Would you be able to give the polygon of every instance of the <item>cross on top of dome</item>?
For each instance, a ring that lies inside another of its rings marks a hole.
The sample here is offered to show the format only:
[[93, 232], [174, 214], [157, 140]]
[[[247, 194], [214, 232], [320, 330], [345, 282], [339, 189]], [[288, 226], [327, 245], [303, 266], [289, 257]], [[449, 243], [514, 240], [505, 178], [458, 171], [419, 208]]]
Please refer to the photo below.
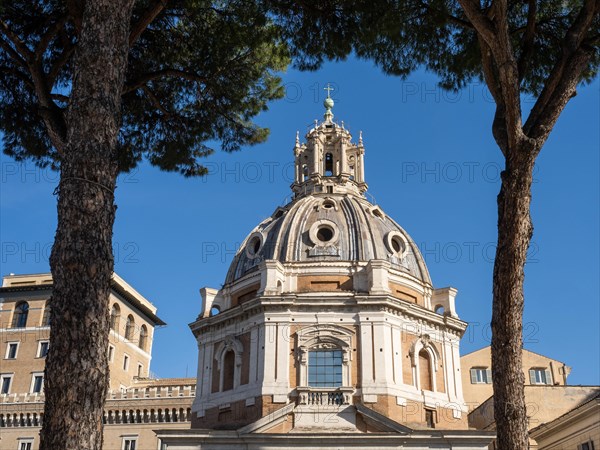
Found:
[[352, 141], [352, 136], [342, 123], [333, 122], [333, 114], [331, 110], [334, 105], [334, 101], [331, 97], [331, 91], [335, 89], [329, 84], [323, 89], [327, 91], [327, 97], [323, 103], [326, 109], [324, 120], [321, 124], [316, 119], [314, 126], [305, 136], [306, 142], [301, 144], [299, 133], [297, 133], [294, 150], [295, 160], [295, 180], [291, 187], [297, 197], [306, 195], [323, 193], [328, 194], [337, 193], [352, 194], [362, 196], [367, 188], [364, 178], [364, 149], [361, 132], [358, 144]]
[[331, 110], [335, 104], [333, 99], [332, 99], [329, 92], [335, 89], [330, 86], [330, 83], [327, 83], [327, 87], [323, 89], [327, 91], [327, 97], [324, 101], [323, 104], [326, 109], [324, 116], [325, 121], [326, 121], [330, 122], [333, 118], [333, 114]]

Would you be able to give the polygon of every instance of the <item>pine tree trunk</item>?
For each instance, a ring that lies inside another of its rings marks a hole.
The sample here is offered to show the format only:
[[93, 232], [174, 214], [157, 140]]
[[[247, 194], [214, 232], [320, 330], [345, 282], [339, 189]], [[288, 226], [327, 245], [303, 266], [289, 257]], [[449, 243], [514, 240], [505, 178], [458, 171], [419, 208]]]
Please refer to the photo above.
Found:
[[498, 438], [496, 444], [497, 450], [528, 450], [527, 418], [524, 394], [524, 375], [522, 365], [522, 321], [524, 301], [523, 289], [524, 281], [524, 267], [533, 230], [530, 214], [531, 190], [532, 176], [535, 158], [530, 148], [517, 148], [507, 152], [506, 167], [502, 174], [502, 184], [498, 199], [498, 243], [495, 260], [493, 279], [493, 300], [492, 331], [493, 335], [491, 347], [494, 397], [494, 413]]
[[112, 232], [115, 215], [114, 193], [117, 173], [115, 151], [120, 124], [121, 92], [127, 60], [129, 27], [133, 0], [94, 0], [85, 3], [82, 29], [76, 55], [71, 97], [68, 113], [67, 143], [61, 161], [61, 175], [58, 199], [58, 225], [50, 260], [54, 289], [50, 300], [51, 317], [50, 349], [46, 362], [44, 419], [41, 434], [41, 450], [102, 449], [102, 418], [109, 377], [107, 355], [109, 326], [108, 300], [113, 269]]

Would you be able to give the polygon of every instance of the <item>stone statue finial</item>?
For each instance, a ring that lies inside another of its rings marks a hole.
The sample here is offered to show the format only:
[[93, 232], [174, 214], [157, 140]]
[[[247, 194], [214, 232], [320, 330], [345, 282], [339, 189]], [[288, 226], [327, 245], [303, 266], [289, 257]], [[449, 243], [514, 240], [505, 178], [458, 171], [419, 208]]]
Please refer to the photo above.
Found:
[[363, 146], [363, 142], [362, 131], [363, 130], [359, 131], [359, 146]]
[[296, 136], [296, 146], [298, 147], [300, 145], [299, 136], [299, 132], [297, 129]]

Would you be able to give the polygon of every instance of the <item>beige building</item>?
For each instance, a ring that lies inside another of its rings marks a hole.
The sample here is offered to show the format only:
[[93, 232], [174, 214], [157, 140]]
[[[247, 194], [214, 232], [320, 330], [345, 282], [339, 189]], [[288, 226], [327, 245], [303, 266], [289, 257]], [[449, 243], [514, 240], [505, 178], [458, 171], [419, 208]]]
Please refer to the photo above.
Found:
[[[567, 386], [567, 378], [571, 371], [570, 367], [557, 360], [523, 349], [522, 357], [525, 380], [525, 397], [530, 434], [530, 448], [541, 450], [592, 450], [600, 445], [598, 424], [600, 420], [598, 413], [598, 396], [600, 392], [600, 386]], [[489, 346], [461, 357], [463, 391], [466, 402], [469, 407], [468, 424], [473, 428], [490, 431], [495, 430], [494, 411], [494, 401], [492, 388], [490, 347]]]
[[422, 448], [485, 449], [494, 434], [468, 429], [467, 408], [462, 391], [459, 344], [467, 324], [459, 318], [455, 305], [456, 289], [434, 287], [420, 251], [407, 232], [384, 211], [367, 200], [362, 135], [356, 143], [344, 125], [333, 121], [331, 98], [326, 99], [325, 121], [315, 123], [302, 144], [298, 135], [294, 146], [295, 176], [292, 201], [274, 212], [248, 235], [233, 260], [221, 289], [202, 288], [200, 317], [190, 325], [199, 347], [198, 376], [191, 431], [158, 431], [164, 449], [369, 448]]
[[[153, 428], [189, 428], [191, 419], [191, 404], [195, 394], [195, 379], [175, 379], [157, 380], [150, 377], [151, 353], [155, 327], [165, 324], [156, 314], [156, 308], [118, 275], [114, 274], [110, 296], [111, 328], [108, 351], [110, 368], [110, 388], [104, 414], [106, 450], [136, 450], [157, 449], [158, 443]], [[52, 290], [51, 274], [11, 275], [4, 277], [0, 293], [0, 450], [36, 450], [39, 446], [39, 432], [43, 418], [45, 357], [49, 349], [50, 314], [47, 302]]]
[[530, 436], [537, 444], [537, 450], [561, 450], [565, 449], [582, 450], [592, 450], [600, 448], [600, 393], [590, 399], [579, 404], [562, 415], [553, 420], [543, 424], [535, 428], [530, 431]]
[[[600, 445], [597, 438], [598, 430], [597, 426], [599, 419], [597, 405], [595, 411], [592, 404], [590, 412], [586, 409], [586, 416], [574, 413], [566, 420], [556, 423], [557, 419], [581, 405], [589, 402], [600, 394], [600, 386], [538, 385], [526, 385], [525, 390], [525, 396], [530, 435], [530, 449], [581, 450], [577, 445], [592, 440], [595, 446]], [[469, 413], [469, 425], [477, 429], [491, 431], [495, 429], [494, 414], [494, 398], [491, 397]], [[566, 423], [570, 430], [565, 436], [561, 434]], [[581, 441], [573, 445], [567, 445], [568, 440], [566, 437], [574, 438], [572, 442]], [[537, 438], [542, 438], [542, 442], [538, 442]], [[594, 410], [596, 415], [595, 420], [593, 416]], [[562, 442], [555, 447], [556, 442]], [[569, 435], [570, 431], [576, 434]], [[589, 447], [588, 450], [598, 447]]]
[[[487, 400], [493, 395], [491, 367], [491, 347], [488, 346], [462, 356], [461, 361], [462, 372], [461, 376], [465, 401], [466, 401], [470, 411], [476, 408]], [[561, 362], [533, 352], [523, 349], [522, 354], [522, 362], [525, 379], [525, 385], [538, 386], [563, 386], [567, 384], [567, 378], [571, 371], [570, 367]]]

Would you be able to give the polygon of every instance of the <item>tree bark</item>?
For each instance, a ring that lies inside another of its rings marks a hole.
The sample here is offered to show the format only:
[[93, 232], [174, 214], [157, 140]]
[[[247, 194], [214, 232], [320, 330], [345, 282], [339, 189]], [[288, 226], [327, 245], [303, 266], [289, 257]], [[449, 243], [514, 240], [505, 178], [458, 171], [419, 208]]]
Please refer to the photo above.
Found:
[[524, 302], [524, 267], [533, 230], [530, 214], [531, 188], [536, 153], [529, 144], [522, 142], [519, 148], [507, 149], [506, 166], [502, 174], [502, 185], [497, 199], [498, 205], [498, 238], [493, 277], [492, 341], [491, 346], [493, 387], [494, 393], [494, 412], [497, 433], [496, 450], [528, 450], [528, 424], [524, 393], [524, 375], [522, 365], [522, 318]]
[[117, 170], [115, 150], [120, 126], [121, 95], [127, 59], [129, 31], [133, 0], [97, 0], [85, 2], [80, 39], [76, 53], [71, 98], [67, 115], [67, 140], [61, 162], [61, 176], [58, 192], [58, 225], [50, 260], [54, 286], [50, 301], [51, 317], [50, 349], [46, 362], [44, 419], [41, 434], [41, 450], [102, 449], [102, 417], [109, 376], [107, 354], [109, 329], [108, 300], [113, 269], [112, 232], [115, 215], [114, 193], [116, 185]]

